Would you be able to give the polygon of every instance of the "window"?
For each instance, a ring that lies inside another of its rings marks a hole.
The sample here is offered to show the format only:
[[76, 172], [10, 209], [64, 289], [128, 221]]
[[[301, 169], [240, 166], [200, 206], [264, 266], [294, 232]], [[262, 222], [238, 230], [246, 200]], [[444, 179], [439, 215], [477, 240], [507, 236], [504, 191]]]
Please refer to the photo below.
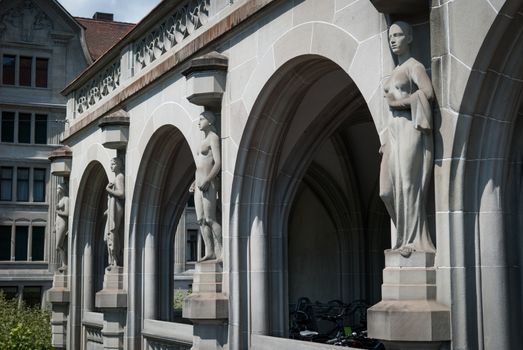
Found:
[[20, 56], [12, 55], [2, 55], [2, 83], [6, 85], [15, 85], [31, 87], [33, 86], [37, 87], [46, 88], [48, 87], [48, 78], [49, 60], [48, 58]]
[[32, 226], [32, 240], [31, 244], [32, 250], [32, 261], [44, 261], [44, 255], [45, 233], [45, 227], [41, 226]]
[[0, 226], [0, 261], [9, 261], [11, 258], [11, 226]]
[[15, 286], [1, 286], [0, 289], [1, 293], [2, 291], [6, 299], [15, 299], [17, 296], [18, 292], [18, 288]]
[[19, 201], [29, 201], [29, 168], [23, 168], [19, 167], [18, 169], [17, 167], [17, 196], [16, 200]]
[[1, 124], [1, 142], [14, 142], [14, 129], [15, 113], [13, 112], [7, 112], [3, 111], [1, 115], [2, 119]]
[[41, 305], [41, 287], [37, 286], [24, 286], [23, 291], [22, 298], [25, 304], [32, 307], [37, 307]]
[[36, 114], [35, 117], [35, 143], [38, 144], [47, 144], [47, 115], [41, 114]]
[[194, 196], [192, 195], [190, 196], [189, 197], [189, 198], [187, 202], [187, 207], [189, 208], [193, 208], [195, 207]]
[[198, 234], [198, 230], [193, 230], [189, 229], [188, 231], [187, 229], [187, 261], [197, 261], [198, 259], [197, 252]]
[[18, 142], [21, 143], [30, 143], [31, 141], [31, 114], [27, 113], [19, 113], [18, 124]]
[[42, 169], [36, 168], [34, 169], [33, 178], [33, 201], [36, 202], [44, 202], [45, 200], [45, 177], [46, 169]]
[[19, 81], [19, 85], [24, 86], [31, 86], [32, 66], [32, 57], [20, 57]]
[[13, 168], [11, 167], [1, 167], [0, 170], [0, 200], [5, 201], [11, 201], [12, 199], [12, 194], [13, 172]]
[[28, 226], [16, 226], [15, 233], [15, 261], [21, 261], [25, 260], [26, 261], [28, 257], [27, 253], [28, 241]]
[[36, 87], [47, 87], [48, 81], [48, 59], [46, 58], [36, 58], [36, 80], [35, 78]]
[[16, 56], [12, 55], [4, 55], [2, 61], [2, 83], [5, 84], [10, 85], [14, 85], [15, 83], [15, 72]]

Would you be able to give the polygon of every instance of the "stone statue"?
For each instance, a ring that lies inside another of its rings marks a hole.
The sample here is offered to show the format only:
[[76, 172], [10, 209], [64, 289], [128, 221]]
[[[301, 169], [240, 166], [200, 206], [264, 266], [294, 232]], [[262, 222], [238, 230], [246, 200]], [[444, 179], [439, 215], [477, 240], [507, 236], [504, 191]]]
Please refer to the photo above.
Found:
[[104, 214], [106, 215], [106, 222], [104, 234], [104, 241], [106, 242], [108, 253], [108, 261], [109, 267], [113, 267], [120, 266], [121, 250], [121, 244], [120, 244], [123, 228], [125, 199], [125, 193], [124, 189], [125, 183], [125, 179], [123, 171], [123, 163], [121, 159], [116, 157], [111, 160], [111, 169], [115, 174], [115, 179], [114, 183], [110, 183], [105, 187], [108, 194], [108, 207]]
[[388, 117], [380, 151], [383, 155], [380, 173], [380, 195], [397, 229], [397, 240], [393, 248], [407, 258], [414, 251], [435, 252], [435, 248], [430, 238], [427, 219], [426, 205], [433, 164], [433, 146], [431, 102], [433, 98], [433, 88], [423, 65], [411, 56], [409, 45], [412, 41], [412, 30], [409, 24], [402, 22], [396, 22], [389, 28], [389, 42], [391, 50], [398, 56], [398, 66], [393, 70], [389, 79], [384, 88], [385, 96], [391, 112]]
[[68, 246], [66, 237], [68, 236], [68, 225], [69, 207], [68, 186], [64, 183], [59, 183], [57, 189], [58, 203], [55, 210], [56, 214], [55, 224], [56, 242], [56, 248], [61, 265], [59, 271], [64, 271], [67, 266], [67, 252]]
[[217, 217], [218, 197], [218, 192], [220, 188], [220, 183], [218, 177], [221, 167], [221, 162], [220, 139], [214, 126], [216, 119], [214, 113], [207, 111], [201, 113], [199, 121], [199, 127], [202, 132], [202, 138], [197, 152], [195, 181], [192, 185], [190, 191], [194, 191], [195, 207], [198, 221], [205, 246], [205, 255], [200, 261], [215, 259], [221, 262], [222, 256], [222, 229]]

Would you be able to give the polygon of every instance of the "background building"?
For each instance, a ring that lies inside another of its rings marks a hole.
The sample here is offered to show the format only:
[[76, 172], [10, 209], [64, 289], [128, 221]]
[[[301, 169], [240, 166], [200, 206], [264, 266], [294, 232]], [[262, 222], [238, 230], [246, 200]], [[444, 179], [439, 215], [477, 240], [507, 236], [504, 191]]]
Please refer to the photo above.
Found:
[[125, 34], [133, 24], [113, 22], [110, 14], [96, 14], [93, 19], [74, 18], [56, 1], [23, 1], [10, 0], [0, 2], [0, 54], [2, 65], [0, 72], [0, 171], [1, 175], [0, 198], [0, 288], [8, 295], [16, 295], [31, 305], [42, 303], [44, 292], [51, 287], [56, 260], [54, 233], [54, 213], [52, 209], [56, 204], [56, 185], [61, 179], [50, 176], [48, 154], [58, 147], [66, 121], [66, 99], [60, 94], [61, 90], [83, 70]]

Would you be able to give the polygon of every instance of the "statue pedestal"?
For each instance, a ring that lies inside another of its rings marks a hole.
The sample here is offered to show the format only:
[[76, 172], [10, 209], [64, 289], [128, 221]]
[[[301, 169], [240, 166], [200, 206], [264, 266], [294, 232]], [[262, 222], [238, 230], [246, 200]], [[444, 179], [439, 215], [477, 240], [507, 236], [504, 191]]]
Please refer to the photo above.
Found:
[[382, 340], [387, 349], [439, 349], [443, 343], [450, 340], [450, 309], [436, 301], [436, 271], [434, 267], [435, 253], [413, 252], [407, 259], [396, 251], [386, 250], [385, 255], [385, 268], [383, 272], [382, 301], [367, 310], [368, 337]]
[[53, 286], [47, 293], [48, 300], [51, 304], [51, 318], [52, 346], [56, 349], [66, 349], [67, 322], [69, 311], [70, 293], [67, 281], [67, 270], [65, 269], [61, 271], [56, 271], [53, 280]]
[[223, 349], [227, 339], [228, 303], [228, 298], [222, 292], [222, 264], [215, 261], [204, 261], [196, 264], [193, 283], [193, 293], [184, 300], [183, 313], [183, 317], [190, 319], [193, 323], [193, 345], [192, 350], [214, 350]]
[[102, 331], [104, 349], [123, 349], [124, 343], [124, 327], [126, 315], [127, 301], [127, 292], [123, 288], [123, 267], [108, 267], [105, 272], [103, 285], [103, 289], [96, 294], [95, 303], [96, 307], [102, 309], [104, 314], [104, 319]]

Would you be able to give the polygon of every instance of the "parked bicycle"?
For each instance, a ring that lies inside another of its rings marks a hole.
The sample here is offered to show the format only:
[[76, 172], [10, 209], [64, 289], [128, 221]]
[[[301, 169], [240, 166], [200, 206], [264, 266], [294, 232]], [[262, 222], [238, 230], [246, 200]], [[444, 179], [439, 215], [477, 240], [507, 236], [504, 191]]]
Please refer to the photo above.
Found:
[[368, 307], [367, 303], [363, 300], [359, 300], [346, 304], [339, 300], [332, 300], [327, 303], [322, 303], [318, 302], [312, 303], [308, 297], [300, 297], [290, 314], [290, 330], [289, 335], [291, 339], [295, 339], [364, 349], [371, 349], [380, 350], [385, 348], [378, 340], [368, 338], [366, 331], [366, 311]]

